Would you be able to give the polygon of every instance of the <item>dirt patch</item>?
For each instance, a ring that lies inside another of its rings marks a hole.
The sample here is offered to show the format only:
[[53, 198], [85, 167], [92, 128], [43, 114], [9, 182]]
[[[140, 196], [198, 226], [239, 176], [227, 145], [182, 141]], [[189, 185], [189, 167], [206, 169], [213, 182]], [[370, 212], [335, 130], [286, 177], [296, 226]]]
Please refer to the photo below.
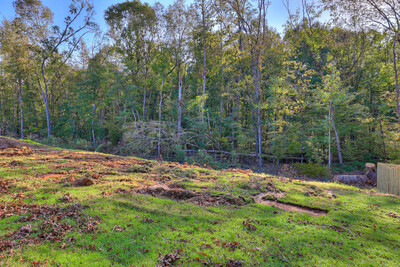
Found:
[[188, 200], [188, 202], [190, 202], [200, 206], [211, 206], [226, 205], [241, 206], [245, 204], [245, 203], [244, 199], [237, 198], [228, 196], [211, 196], [206, 194], [202, 194]]
[[19, 141], [4, 137], [0, 137], [0, 156], [5, 157], [14, 157], [30, 155], [35, 151], [33, 150], [40, 148], [40, 147], [41, 146], [28, 143], [21, 141]]
[[21, 141], [19, 141], [12, 139], [0, 136], [0, 150], [7, 149], [20, 148], [24, 147], [31, 148], [39, 148], [39, 146], [37, 145], [35, 145]]
[[286, 196], [286, 192], [283, 191], [278, 188], [275, 187], [272, 183], [268, 183], [265, 187], [261, 187], [261, 191], [262, 190], [265, 192], [261, 195], [263, 195], [263, 199], [270, 200], [276, 200], [285, 196]]
[[93, 180], [87, 177], [84, 177], [84, 178], [74, 181], [73, 184], [75, 186], [90, 186], [94, 184]]
[[141, 194], [148, 194], [157, 197], [164, 197], [176, 200], [185, 200], [191, 203], [201, 206], [232, 205], [239, 206], [244, 205], [245, 201], [244, 199], [234, 197], [226, 196], [212, 196], [206, 193], [196, 193], [190, 190], [184, 189], [177, 187], [172, 188], [164, 184], [156, 185], [139, 189], [134, 192]]
[[267, 191], [266, 193], [262, 194], [263, 196], [263, 200], [276, 200], [285, 196], [286, 196], [286, 193], [282, 191]]
[[63, 174], [47, 174], [43, 176], [39, 179], [44, 180], [52, 180], [59, 181], [60, 179], [65, 177], [67, 175]]
[[192, 198], [196, 196], [196, 194], [192, 191], [179, 188], [171, 188], [166, 185], [156, 185], [145, 188], [138, 189], [136, 192], [142, 194], [148, 194], [154, 196], [161, 196], [171, 198], [177, 200], [186, 200]]
[[299, 205], [290, 203], [286, 203], [278, 200], [269, 200], [264, 198], [267, 197], [268, 199], [269, 194], [259, 194], [254, 198], [255, 202], [261, 204], [270, 206], [278, 208], [289, 212], [293, 211], [306, 213], [312, 216], [323, 216], [325, 215], [329, 212], [326, 210], [315, 208]]

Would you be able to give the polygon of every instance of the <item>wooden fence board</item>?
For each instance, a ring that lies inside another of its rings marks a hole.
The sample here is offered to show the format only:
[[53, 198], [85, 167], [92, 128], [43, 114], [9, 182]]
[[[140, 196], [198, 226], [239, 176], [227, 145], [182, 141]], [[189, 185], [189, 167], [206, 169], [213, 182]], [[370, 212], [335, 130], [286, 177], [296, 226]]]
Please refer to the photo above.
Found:
[[397, 195], [400, 195], [400, 165], [378, 163], [377, 178], [377, 187], [378, 191], [385, 193]]

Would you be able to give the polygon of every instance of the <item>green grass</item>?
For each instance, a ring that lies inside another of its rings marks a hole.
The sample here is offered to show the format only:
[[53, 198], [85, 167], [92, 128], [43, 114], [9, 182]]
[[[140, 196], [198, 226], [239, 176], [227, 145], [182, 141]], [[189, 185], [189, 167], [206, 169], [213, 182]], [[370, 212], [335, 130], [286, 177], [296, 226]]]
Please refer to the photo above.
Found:
[[[293, 181], [283, 178], [257, 174], [231, 173], [199, 168], [185, 168], [164, 162], [152, 162], [149, 170], [127, 172], [122, 170], [139, 166], [111, 167], [104, 165], [114, 160], [96, 161], [92, 159], [85, 159], [85, 155], [103, 157], [103, 154], [58, 150], [20, 157], [0, 157], [0, 179], [11, 180], [10, 190], [1, 194], [0, 199], [3, 203], [12, 203], [12, 195], [21, 191], [29, 197], [22, 200], [30, 204], [67, 206], [78, 202], [88, 207], [83, 209], [84, 216], [97, 216], [102, 220], [97, 233], [84, 233], [77, 229], [67, 232], [60, 242], [44, 241], [38, 244], [19, 246], [1, 251], [0, 265], [29, 266], [33, 264], [46, 264], [50, 266], [155, 266], [160, 255], [179, 252], [181, 258], [176, 264], [183, 266], [197, 266], [227, 263], [231, 259], [242, 262], [244, 266], [396, 266], [400, 266], [400, 219], [387, 215], [391, 213], [400, 214], [400, 199], [396, 197], [374, 194], [374, 190], [362, 190], [354, 187], [330, 183]], [[169, 175], [169, 182], [196, 192], [245, 198], [246, 202], [243, 206], [221, 205], [208, 207], [196, 205], [189, 201], [164, 198], [130, 192], [126, 193], [113, 193], [118, 187], [130, 190], [148, 185], [157, 184], [157, 175]], [[314, 217], [305, 213], [288, 212], [269, 206], [258, 204], [252, 201], [254, 195], [270, 190], [271, 186], [285, 192], [285, 196], [279, 200], [289, 203], [329, 210], [326, 216]], [[67, 177], [79, 178], [89, 174], [105, 172], [92, 186], [76, 187], [62, 181], [42, 180], [43, 175], [55, 173], [65, 171]], [[1, 238], [7, 239], [6, 235], [27, 224], [19, 221], [30, 213], [0, 219]], [[76, 199], [70, 203], [63, 203], [59, 199], [68, 193]], [[16, 166], [7, 166], [3, 164], [16, 159], [24, 164]], [[29, 223], [36, 229], [42, 224], [43, 218]], [[65, 159], [65, 155], [76, 155], [84, 160]], [[251, 230], [243, 224], [244, 220], [255, 226], [257, 230]], [[72, 219], [66, 219], [66, 223], [73, 225], [77, 223]], [[135, 158], [118, 158], [122, 160], [139, 160]], [[74, 237], [75, 241], [67, 242], [69, 237]]]

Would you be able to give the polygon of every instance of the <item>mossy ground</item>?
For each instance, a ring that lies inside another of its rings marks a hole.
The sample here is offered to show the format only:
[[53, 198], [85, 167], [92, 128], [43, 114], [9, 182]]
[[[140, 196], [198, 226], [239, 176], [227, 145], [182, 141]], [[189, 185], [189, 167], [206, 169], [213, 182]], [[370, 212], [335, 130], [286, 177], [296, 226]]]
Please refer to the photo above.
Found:
[[[52, 266], [154, 266], [159, 263], [158, 258], [170, 254], [179, 254], [180, 259], [174, 263], [181, 266], [256, 266], [400, 266], [400, 201], [398, 197], [378, 194], [373, 190], [366, 190], [333, 183], [307, 182], [237, 170], [218, 171], [200, 167], [114, 156], [104, 154], [36, 147], [25, 149], [21, 148], [2, 149], [0, 157], [0, 177], [2, 181], [8, 180], [9, 188], [3, 188], [0, 198], [2, 205], [12, 204], [18, 200], [28, 204], [51, 205], [63, 207], [79, 203], [83, 206], [83, 216], [101, 218], [99, 230], [93, 233], [76, 230], [67, 231], [58, 242], [44, 241], [32, 244], [15, 242], [13, 246], [0, 252], [0, 264], [11, 266], [47, 265]], [[205, 206], [184, 199], [180, 200], [137, 193], [135, 190], [159, 184], [182, 188], [198, 194], [241, 199], [243, 205], [227, 204]], [[300, 212], [289, 212], [269, 206], [258, 204], [253, 201], [255, 195], [273, 191], [285, 192], [280, 201], [330, 211], [324, 216], [313, 216]], [[0, 221], [1, 240], [8, 240], [9, 234], [28, 224], [20, 219], [30, 215], [28, 213], [5, 216]], [[88, 186], [76, 186], [74, 182], [85, 177], [91, 179], [95, 184]], [[28, 223], [35, 229], [42, 225], [45, 216]], [[72, 225], [76, 223], [73, 219], [65, 218], [65, 223]], [[69, 203], [61, 200], [66, 195], [71, 197]]]

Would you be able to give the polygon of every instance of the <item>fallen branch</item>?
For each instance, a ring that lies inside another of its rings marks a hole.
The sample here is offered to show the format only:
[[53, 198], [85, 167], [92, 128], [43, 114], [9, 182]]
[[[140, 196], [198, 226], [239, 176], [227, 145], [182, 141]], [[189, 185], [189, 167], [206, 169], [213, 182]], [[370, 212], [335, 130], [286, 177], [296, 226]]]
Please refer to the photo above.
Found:
[[104, 250], [103, 249], [98, 247], [98, 250], [104, 252], [108, 254], [110, 254], [121, 260], [122, 260], [122, 258], [115, 254]]
[[289, 263], [290, 263], [287, 259], [283, 254], [281, 251], [279, 251], [283, 258], [283, 261]]
[[348, 232], [355, 238], [356, 238], [356, 237], [351, 230], [348, 229], [339, 225], [322, 225], [333, 229], [336, 228], [334, 227], [340, 228], [347, 231]]

